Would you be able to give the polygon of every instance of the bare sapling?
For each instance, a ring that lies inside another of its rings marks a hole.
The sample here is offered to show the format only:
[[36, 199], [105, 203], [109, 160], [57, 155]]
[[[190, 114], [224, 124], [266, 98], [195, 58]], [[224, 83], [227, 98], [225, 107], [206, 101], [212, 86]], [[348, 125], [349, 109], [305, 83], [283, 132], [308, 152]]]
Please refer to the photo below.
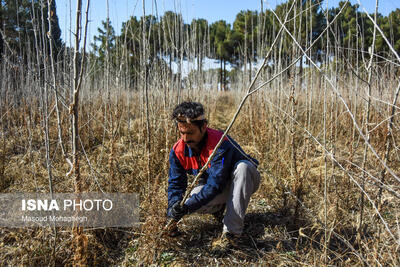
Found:
[[[365, 132], [365, 138], [366, 136], [363, 155], [362, 169], [366, 170], [366, 166], [368, 158], [368, 143], [370, 143], [370, 131], [369, 127], [370, 121], [371, 97], [372, 87], [371, 83], [372, 75], [372, 68], [374, 56], [376, 37], [376, 27], [374, 27], [372, 44], [369, 49], [370, 57], [367, 67], [368, 78], [367, 79], [367, 93], [366, 91], [367, 100], [365, 108], [365, 120], [364, 124]], [[360, 237], [363, 231], [364, 209], [364, 195], [361, 191], [360, 210], [360, 216], [358, 228], [358, 237]], [[375, 23], [377, 19], [378, 7], [378, 0], [376, 0], [374, 18]], [[366, 176], [364, 171], [363, 173], [362, 180], [362, 185], [364, 191], [365, 189], [365, 184]]]
[[[75, 188], [74, 190], [76, 194], [80, 194], [83, 190], [82, 185], [82, 178], [80, 172], [79, 159], [80, 155], [79, 130], [79, 125], [78, 121], [79, 117], [79, 95], [81, 87], [85, 60], [85, 54], [87, 34], [88, 14], [89, 10], [90, 0], [88, 0], [86, 8], [84, 34], [83, 41], [81, 62], [79, 68], [78, 55], [80, 49], [81, 35], [82, 7], [82, 0], [77, 0], [76, 21], [75, 42], [75, 46], [73, 60], [73, 77], [72, 98], [72, 102], [69, 107], [69, 112], [72, 117], [72, 144], [74, 180]], [[76, 244], [74, 258], [74, 265], [83, 266], [87, 266], [86, 256], [87, 242], [87, 238], [83, 231], [83, 226], [74, 226], [74, 237]]]
[[49, 40], [49, 48], [51, 72], [51, 84], [54, 91], [55, 109], [57, 118], [58, 140], [61, 150], [63, 156], [72, 170], [72, 162], [68, 157], [66, 153], [64, 143], [62, 137], [63, 134], [61, 125], [60, 110], [59, 90], [57, 85], [57, 81], [55, 65], [54, 52], [54, 41], [52, 37], [52, 31], [53, 33], [52, 25], [52, 21], [55, 14], [53, 14], [50, 8], [53, 0], [47, 0], [48, 12], [47, 17], [49, 28], [49, 34], [47, 35]]
[[[144, 53], [142, 53], [142, 73], [143, 81], [145, 102], [146, 124], [146, 143], [147, 165], [147, 193], [150, 197], [150, 184], [151, 170], [150, 166], [151, 158], [151, 130], [150, 126], [149, 105], [148, 81], [147, 75], [148, 69], [147, 64], [148, 58], [147, 53], [148, 49], [146, 33], [146, 24], [147, 26], [146, 18], [145, 1], [143, 0], [142, 3], [143, 8], [142, 31], [142, 48]], [[151, 24], [149, 27], [149, 34], [151, 29]]]

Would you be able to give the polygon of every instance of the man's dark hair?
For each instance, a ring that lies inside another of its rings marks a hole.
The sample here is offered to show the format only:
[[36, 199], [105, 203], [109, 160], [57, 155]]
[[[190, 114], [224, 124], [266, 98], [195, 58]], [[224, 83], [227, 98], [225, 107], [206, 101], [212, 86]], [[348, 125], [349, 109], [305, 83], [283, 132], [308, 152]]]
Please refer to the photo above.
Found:
[[202, 115], [204, 115], [204, 109], [202, 104], [197, 102], [182, 102], [181, 104], [177, 105], [174, 109], [172, 113], [172, 118], [176, 123], [179, 122], [186, 122], [186, 120], [182, 121], [180, 120], [182, 116], [183, 117], [189, 119], [191, 123], [195, 124], [196, 125], [201, 129], [201, 128], [205, 122], [206, 124], [207, 120], [206, 119], [196, 120], [195, 119]]

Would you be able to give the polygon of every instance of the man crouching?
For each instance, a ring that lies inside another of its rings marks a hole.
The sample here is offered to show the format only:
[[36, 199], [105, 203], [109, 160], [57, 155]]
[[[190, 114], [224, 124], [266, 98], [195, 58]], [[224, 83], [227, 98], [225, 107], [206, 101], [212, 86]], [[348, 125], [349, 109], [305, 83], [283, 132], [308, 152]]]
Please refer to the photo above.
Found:
[[243, 231], [245, 214], [251, 195], [258, 189], [260, 182], [260, 175], [257, 169], [258, 161], [248, 156], [234, 140], [228, 136], [224, 139], [215, 156], [211, 161], [207, 169], [200, 178], [197, 186], [191, 191], [190, 196], [182, 207], [180, 203], [187, 188], [187, 174], [196, 175], [207, 161], [223, 134], [223, 132], [208, 128], [203, 106], [199, 103], [193, 102], [183, 102], [173, 109], [172, 117], [176, 124], [181, 137], [173, 147], [169, 156], [168, 205], [167, 216], [177, 222], [185, 215], [196, 212], [198, 213], [223, 214], [226, 206], [226, 211], [223, 217], [223, 231], [221, 237], [213, 245], [213, 249], [224, 250], [236, 245]]

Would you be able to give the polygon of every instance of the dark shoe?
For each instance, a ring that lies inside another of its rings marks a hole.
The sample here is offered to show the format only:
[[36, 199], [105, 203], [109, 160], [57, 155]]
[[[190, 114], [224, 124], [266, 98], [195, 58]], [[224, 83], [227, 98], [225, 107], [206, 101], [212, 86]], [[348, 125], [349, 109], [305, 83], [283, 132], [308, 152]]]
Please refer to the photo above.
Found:
[[219, 239], [215, 240], [212, 244], [212, 250], [213, 252], [224, 253], [228, 252], [228, 250], [239, 247], [240, 237], [240, 235], [236, 235], [232, 233], [227, 232], [223, 232]]
[[222, 208], [221, 206], [221, 209], [214, 213], [212, 213], [213, 218], [219, 223], [222, 223], [222, 221], [224, 217], [224, 215], [226, 204], [223, 204]]

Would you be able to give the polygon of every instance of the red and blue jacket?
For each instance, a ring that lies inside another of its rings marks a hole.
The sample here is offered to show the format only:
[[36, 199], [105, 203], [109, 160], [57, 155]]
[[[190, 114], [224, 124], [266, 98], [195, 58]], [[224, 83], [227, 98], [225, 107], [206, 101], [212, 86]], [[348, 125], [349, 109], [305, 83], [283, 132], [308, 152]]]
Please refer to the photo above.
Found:
[[[168, 191], [168, 214], [172, 206], [178, 201], [182, 200], [188, 184], [187, 178], [187, 174], [196, 175], [207, 161], [223, 134], [223, 132], [208, 128], [202, 141], [203, 145], [201, 150], [200, 155], [195, 155], [189, 146], [181, 139], [173, 146], [169, 156], [169, 162], [170, 166], [169, 170]], [[234, 140], [228, 136], [223, 141], [216, 154], [210, 163], [208, 168], [199, 179], [199, 184], [204, 186], [200, 192], [191, 196], [185, 204], [191, 212], [195, 211], [212, 200], [216, 196], [221, 193], [230, 180], [233, 169], [238, 161], [251, 159], [254, 163], [258, 164], [258, 161], [245, 154], [238, 144]]]

